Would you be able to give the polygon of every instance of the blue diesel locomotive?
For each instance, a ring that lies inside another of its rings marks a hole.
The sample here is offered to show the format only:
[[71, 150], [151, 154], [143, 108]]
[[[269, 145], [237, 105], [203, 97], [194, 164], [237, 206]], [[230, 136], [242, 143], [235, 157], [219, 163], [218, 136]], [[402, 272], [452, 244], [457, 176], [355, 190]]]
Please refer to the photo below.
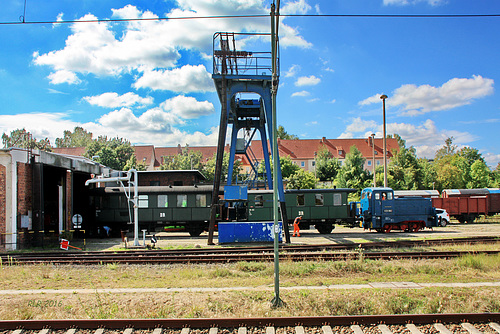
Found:
[[361, 204], [361, 227], [375, 230], [379, 232], [389, 232], [392, 230], [399, 230], [411, 232], [415, 232], [426, 228], [430, 228], [438, 226], [438, 221], [435, 208], [432, 205], [431, 199], [421, 197], [395, 198], [392, 188], [366, 188], [362, 190], [360, 202]]

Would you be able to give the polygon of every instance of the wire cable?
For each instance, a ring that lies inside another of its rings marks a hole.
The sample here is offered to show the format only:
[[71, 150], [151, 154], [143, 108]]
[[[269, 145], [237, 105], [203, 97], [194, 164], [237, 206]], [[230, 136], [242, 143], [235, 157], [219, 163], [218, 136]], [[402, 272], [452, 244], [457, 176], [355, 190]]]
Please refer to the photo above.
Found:
[[[26, 21], [24, 16], [21, 15], [22, 21], [18, 22], [6, 21], [0, 22], [0, 25], [49, 24], [60, 24], [83, 23], [97, 23], [120, 22], [149, 21], [187, 20], [214, 19], [230, 19], [253, 18], [269, 18], [269, 14], [255, 14], [253, 15], [227, 15], [205, 16], [170, 17], [144, 18], [105, 19], [85, 20], [69, 20], [47, 21]], [[500, 14], [280, 14], [280, 17], [293, 17], [316, 18], [495, 18], [500, 17]]]

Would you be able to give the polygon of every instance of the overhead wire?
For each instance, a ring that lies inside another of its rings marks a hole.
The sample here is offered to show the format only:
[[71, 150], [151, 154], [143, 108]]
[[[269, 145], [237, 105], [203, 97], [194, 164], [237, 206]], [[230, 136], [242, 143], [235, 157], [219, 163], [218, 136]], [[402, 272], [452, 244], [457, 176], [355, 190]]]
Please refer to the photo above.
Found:
[[[158, 21], [181, 20], [219, 19], [263, 18], [269, 18], [269, 14], [237, 15], [225, 15], [203, 16], [168, 17], [140, 18], [106, 19], [82, 20], [67, 20], [45, 21], [26, 21], [25, 18], [26, 13], [24, 11], [24, 15], [20, 17], [21, 21], [17, 22], [13, 21], [4, 21], [0, 22], [0, 25], [51, 24], [91, 23], [133, 22], [138, 21]], [[330, 17], [337, 18], [486, 18], [491, 17], [493, 18], [500, 17], [500, 14], [279, 14], [280, 17], [293, 17], [316, 18], [326, 18]]]

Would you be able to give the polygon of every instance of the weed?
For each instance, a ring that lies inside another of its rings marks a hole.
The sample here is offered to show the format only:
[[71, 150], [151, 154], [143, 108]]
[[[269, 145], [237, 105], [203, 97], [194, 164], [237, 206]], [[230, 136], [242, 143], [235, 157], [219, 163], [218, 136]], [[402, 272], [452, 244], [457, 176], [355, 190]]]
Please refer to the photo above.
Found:
[[268, 270], [269, 266], [267, 263], [261, 262], [245, 262], [241, 261], [236, 264], [236, 269], [243, 272], [263, 272], [267, 270]]
[[422, 300], [416, 298], [405, 293], [398, 294], [399, 295], [389, 299], [386, 302], [386, 307], [390, 313], [395, 314], [402, 314], [417, 313], [416, 310], [422, 307], [423, 303]]
[[111, 270], [116, 270], [118, 268], [118, 264], [116, 263], [108, 263], [107, 262], [106, 267]]

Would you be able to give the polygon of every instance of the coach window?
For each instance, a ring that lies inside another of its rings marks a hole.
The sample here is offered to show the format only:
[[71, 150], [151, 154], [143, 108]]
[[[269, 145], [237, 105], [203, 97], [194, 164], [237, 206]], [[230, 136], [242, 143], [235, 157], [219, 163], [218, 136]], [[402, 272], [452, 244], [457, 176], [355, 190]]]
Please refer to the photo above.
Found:
[[333, 205], [336, 206], [340, 206], [342, 205], [342, 201], [341, 199], [342, 195], [337, 193], [333, 194]]
[[149, 205], [148, 200], [148, 195], [139, 195], [138, 200], [138, 207], [141, 208], [148, 208]]
[[305, 204], [305, 198], [304, 194], [300, 194], [298, 195], [297, 196], [297, 206], [304, 206]]
[[318, 206], [322, 206], [324, 205], [324, 201], [323, 194], [315, 194], [315, 205]]
[[263, 197], [262, 195], [256, 195], [255, 198], [255, 207], [262, 207], [264, 206], [264, 202]]
[[158, 195], [158, 203], [157, 203], [159, 208], [166, 207], [168, 207], [168, 195]]
[[177, 207], [187, 207], [187, 195], [177, 195]]
[[207, 207], [206, 195], [204, 194], [197, 194], [196, 197], [196, 207]]

